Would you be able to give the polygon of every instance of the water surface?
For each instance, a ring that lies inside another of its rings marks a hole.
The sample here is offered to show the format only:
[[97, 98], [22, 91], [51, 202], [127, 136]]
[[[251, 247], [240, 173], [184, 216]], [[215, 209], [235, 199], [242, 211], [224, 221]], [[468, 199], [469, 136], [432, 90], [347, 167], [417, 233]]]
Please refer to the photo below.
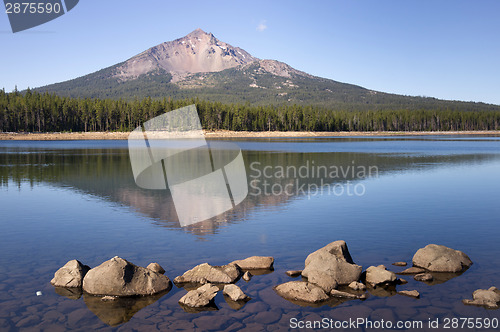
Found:
[[[500, 312], [462, 305], [461, 301], [478, 288], [500, 287], [500, 249], [498, 242], [500, 231], [500, 139], [492, 137], [425, 136], [421, 137], [384, 137], [235, 139], [244, 154], [250, 188], [248, 197], [233, 210], [207, 221], [183, 228], [179, 224], [169, 192], [144, 190], [134, 184], [126, 141], [68, 141], [50, 142], [0, 141], [0, 247], [0, 330], [17, 330], [23, 327], [39, 330], [141, 330], [210, 329], [234, 331], [246, 328], [250, 330], [287, 330], [291, 316], [303, 320], [364, 318], [398, 320], [424, 320], [447, 317], [500, 317]], [[55, 271], [69, 260], [76, 258], [88, 265], [95, 266], [116, 255], [143, 266], [155, 261], [162, 265], [171, 279], [197, 264], [205, 262], [220, 265], [252, 255], [275, 256], [275, 269], [272, 273], [256, 276], [248, 283], [240, 280], [237, 284], [253, 299], [239, 310], [232, 309], [220, 294], [214, 299], [219, 311], [187, 313], [176, 303], [186, 290], [174, 287], [169, 293], [148, 302], [122, 305], [129, 313], [144, 306], [127, 322], [109, 320], [88, 295], [76, 300], [59, 295], [49, 283]], [[308, 254], [339, 238], [347, 241], [353, 260], [364, 267], [384, 264], [394, 271], [402, 270], [391, 265], [392, 261], [409, 261], [416, 250], [430, 243], [442, 244], [466, 252], [475, 264], [463, 274], [438, 285], [428, 285], [405, 277], [410, 282], [397, 289], [417, 289], [422, 295], [418, 300], [388, 293], [372, 295], [365, 301], [351, 301], [315, 307], [302, 307], [284, 300], [274, 293], [273, 286], [293, 279], [284, 274], [287, 269], [301, 269]], [[321, 176], [266, 178], [256, 170], [292, 166], [296, 168], [312, 165], [343, 168], [376, 166], [377, 173], [370, 176], [350, 173], [338, 178]], [[265, 179], [270, 187], [282, 188], [288, 184], [292, 194], [265, 191]], [[358, 194], [348, 195], [348, 187], [358, 188]], [[324, 190], [335, 185], [338, 192]], [[111, 328], [106, 322], [118, 325]]]

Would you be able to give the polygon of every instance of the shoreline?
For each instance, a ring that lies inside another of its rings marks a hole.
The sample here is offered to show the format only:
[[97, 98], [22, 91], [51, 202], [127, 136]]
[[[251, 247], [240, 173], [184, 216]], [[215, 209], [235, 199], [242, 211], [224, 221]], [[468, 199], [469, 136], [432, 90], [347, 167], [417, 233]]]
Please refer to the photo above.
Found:
[[[500, 131], [447, 131], [425, 132], [414, 131], [408, 132], [397, 132], [393, 131], [385, 132], [299, 132], [270, 131], [262, 132], [232, 131], [221, 130], [219, 131], [204, 131], [206, 138], [289, 138], [328, 137], [371, 136], [430, 136], [434, 135], [447, 136], [455, 135], [464, 136], [500, 136]], [[59, 132], [43, 133], [14, 133], [0, 133], [0, 141], [5, 140], [37, 140], [41, 141], [58, 140], [127, 140], [130, 132], [86, 132], [64, 133]]]

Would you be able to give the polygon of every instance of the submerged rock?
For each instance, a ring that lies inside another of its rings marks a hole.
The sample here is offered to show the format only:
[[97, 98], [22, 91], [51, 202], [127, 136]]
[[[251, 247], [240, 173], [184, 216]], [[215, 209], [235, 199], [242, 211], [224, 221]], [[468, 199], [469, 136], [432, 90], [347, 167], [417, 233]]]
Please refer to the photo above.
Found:
[[495, 287], [491, 287], [487, 290], [483, 289], [479, 289], [473, 292], [473, 300], [463, 300], [463, 304], [472, 305], [482, 306], [486, 307], [490, 309], [498, 309], [500, 306], [500, 291]]
[[420, 297], [420, 293], [416, 290], [401, 290], [403, 291], [399, 291], [398, 294], [406, 296], [415, 298], [419, 298]]
[[248, 300], [249, 298], [239, 287], [233, 284], [228, 284], [224, 286], [223, 290], [223, 294], [227, 296], [233, 301], [241, 301]]
[[270, 257], [262, 256], [253, 256], [242, 260], [237, 260], [232, 262], [231, 264], [237, 264], [241, 269], [245, 270], [268, 269], [268, 270], [273, 268], [274, 260], [274, 258], [269, 256]]
[[427, 273], [422, 273], [414, 276], [414, 278], [416, 281], [420, 281], [429, 282], [433, 280], [434, 279], [432, 275], [433, 274]]
[[81, 287], [75, 287], [71, 288], [63, 287], [59, 287], [55, 286], [54, 289], [55, 293], [61, 296], [63, 296], [69, 299], [73, 300], [77, 300], [82, 296], [83, 292]]
[[339, 285], [347, 285], [354, 281], [358, 281], [362, 271], [362, 266], [354, 264], [345, 242], [341, 240], [333, 242], [318, 250], [310, 254], [305, 261], [305, 267], [301, 274], [307, 278], [312, 271], [321, 272], [331, 276]]
[[83, 264], [77, 260], [69, 260], [65, 265], [55, 272], [54, 277], [51, 281], [51, 285], [58, 287], [65, 287], [69, 288], [82, 287], [83, 279], [86, 274], [91, 268]]
[[384, 265], [380, 265], [376, 267], [374, 266], [370, 266], [366, 271], [366, 282], [369, 283], [374, 286], [376, 285], [390, 283], [394, 283], [397, 279], [396, 275], [393, 271], [388, 271]]
[[362, 295], [356, 294], [354, 294], [337, 290], [332, 290], [330, 293], [331, 296], [340, 298], [353, 299], [364, 299], [366, 298], [366, 294], [360, 294]]
[[397, 266], [403, 267], [407, 266], [407, 263], [405, 262], [399, 261], [401, 262], [396, 262], [392, 263], [392, 265]]
[[411, 267], [402, 271], [397, 273], [397, 274], [406, 275], [413, 274], [417, 274], [426, 272], [426, 270], [422, 268], [418, 267]]
[[217, 286], [207, 283], [194, 290], [190, 291], [179, 300], [179, 303], [185, 306], [194, 308], [198, 308], [208, 306], [216, 295], [219, 290]]
[[421, 267], [433, 272], [461, 272], [467, 269], [472, 265], [472, 261], [470, 259], [465, 253], [440, 245], [430, 244], [425, 247], [418, 250], [414, 256], [412, 261], [414, 266]]
[[167, 293], [163, 292], [151, 296], [129, 297], [119, 297], [107, 296], [101, 297], [88, 294], [83, 294], [84, 301], [90, 311], [94, 313], [102, 322], [110, 326], [116, 326], [127, 322], [139, 311], [145, 307], [155, 302]]
[[146, 268], [151, 270], [155, 272], [160, 274], [164, 274], [165, 272], [165, 271], [158, 263], [154, 262], [155, 263], [150, 263]]
[[239, 266], [235, 264], [230, 264], [222, 266], [213, 266], [207, 263], [203, 263], [194, 267], [193, 269], [187, 271], [181, 276], [176, 277], [174, 280], [175, 283], [199, 283], [203, 281], [211, 283], [222, 283], [226, 284], [233, 283], [238, 280], [242, 273], [242, 272]]
[[291, 300], [304, 302], [311, 303], [316, 303], [328, 300], [329, 298], [323, 289], [311, 283], [303, 281], [291, 281], [274, 287], [275, 291], [281, 296], [286, 299]]
[[301, 275], [302, 271], [303, 270], [288, 270], [290, 271], [286, 271], [286, 274], [291, 277], [297, 277]]
[[147, 295], [151, 295], [170, 290], [171, 283], [168, 277], [150, 270], [133, 264], [117, 256], [88, 271], [83, 281], [83, 290], [89, 294], [98, 295], [124, 296]]

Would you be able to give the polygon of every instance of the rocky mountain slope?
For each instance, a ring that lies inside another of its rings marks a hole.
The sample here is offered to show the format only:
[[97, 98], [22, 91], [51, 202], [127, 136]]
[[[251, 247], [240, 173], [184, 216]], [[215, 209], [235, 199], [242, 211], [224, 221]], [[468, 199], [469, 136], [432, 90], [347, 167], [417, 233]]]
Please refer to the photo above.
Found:
[[284, 104], [292, 104], [319, 106], [331, 109], [353, 110], [366, 109], [370, 110], [387, 109], [436, 109], [479, 110], [499, 109], [498, 106], [479, 103], [470, 103], [438, 100], [434, 98], [412, 97], [379, 92], [353, 85], [313, 76], [293, 68], [285, 63], [274, 60], [264, 60], [256, 58], [241, 48], [235, 47], [219, 40], [213, 34], [197, 29], [184, 37], [157, 45], [123, 62], [79, 78], [38, 88], [35, 90], [73, 97], [120, 98], [130, 100], [136, 98], [150, 97], [155, 98], [197, 98], [228, 103], [249, 103], [253, 105]]

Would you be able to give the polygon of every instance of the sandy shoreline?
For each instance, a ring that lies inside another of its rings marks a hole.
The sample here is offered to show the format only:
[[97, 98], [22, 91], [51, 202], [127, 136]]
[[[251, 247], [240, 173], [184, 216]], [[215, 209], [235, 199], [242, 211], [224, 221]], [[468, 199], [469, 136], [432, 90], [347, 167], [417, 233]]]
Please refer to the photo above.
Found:
[[[206, 131], [204, 135], [208, 138], [255, 138], [288, 137], [336, 137], [359, 136], [417, 136], [422, 135], [426, 136], [433, 135], [470, 135], [493, 136], [500, 136], [500, 131], [450, 131], [428, 132], [279, 132], [281, 131], [251, 132], [221, 131]], [[77, 133], [0, 133], [0, 140], [124, 140], [128, 139], [129, 132], [81, 132]]]

